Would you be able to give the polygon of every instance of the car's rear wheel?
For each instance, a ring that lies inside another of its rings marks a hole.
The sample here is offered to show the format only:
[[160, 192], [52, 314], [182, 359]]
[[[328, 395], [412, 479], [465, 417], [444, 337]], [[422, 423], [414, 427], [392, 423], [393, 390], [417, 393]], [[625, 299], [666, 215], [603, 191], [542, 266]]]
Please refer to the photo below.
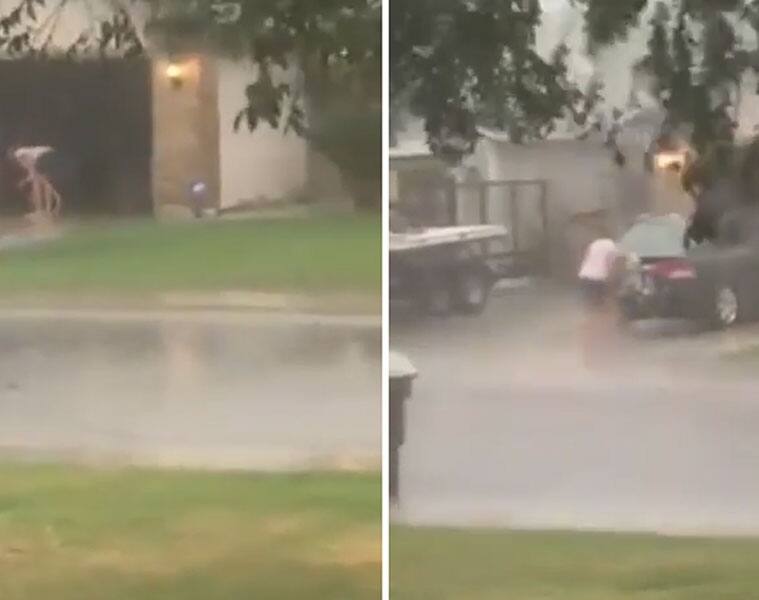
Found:
[[737, 291], [733, 286], [722, 284], [715, 289], [713, 307], [712, 323], [716, 327], [722, 329], [728, 328], [734, 325], [740, 320], [741, 314], [740, 296]]

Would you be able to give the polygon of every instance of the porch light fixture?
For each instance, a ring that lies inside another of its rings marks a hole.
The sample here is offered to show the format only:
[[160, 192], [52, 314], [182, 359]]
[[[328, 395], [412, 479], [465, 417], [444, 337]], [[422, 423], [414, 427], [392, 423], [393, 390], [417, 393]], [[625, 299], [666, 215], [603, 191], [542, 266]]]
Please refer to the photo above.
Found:
[[165, 74], [168, 79], [172, 85], [176, 89], [181, 88], [184, 82], [184, 68], [179, 63], [171, 62], [166, 68]]
[[680, 171], [684, 168], [686, 160], [686, 153], [683, 151], [660, 151], [655, 156], [655, 164], [658, 170], [667, 170]]

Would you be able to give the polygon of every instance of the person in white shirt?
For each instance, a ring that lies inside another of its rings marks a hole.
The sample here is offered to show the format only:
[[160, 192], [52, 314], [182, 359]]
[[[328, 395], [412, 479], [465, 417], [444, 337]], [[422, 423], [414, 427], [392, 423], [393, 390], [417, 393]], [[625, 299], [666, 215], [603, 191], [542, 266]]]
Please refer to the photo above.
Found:
[[33, 214], [46, 213], [57, 216], [61, 211], [62, 199], [60, 193], [56, 190], [47, 174], [40, 167], [41, 158], [54, 154], [55, 150], [48, 146], [35, 146], [33, 147], [14, 147], [8, 153], [9, 157], [25, 171], [25, 178], [18, 184], [21, 189], [28, 188], [28, 198]]
[[590, 244], [586, 250], [578, 275], [587, 311], [586, 318], [583, 323], [581, 335], [583, 359], [586, 367], [593, 369], [599, 368], [606, 369], [610, 367], [609, 360], [613, 353], [614, 328], [611, 324], [610, 318], [614, 316], [613, 306], [609, 301], [612, 296], [621, 254], [616, 244], [606, 231], [602, 231], [597, 239]]
[[620, 255], [616, 243], [607, 235], [603, 235], [588, 245], [578, 274], [581, 284], [583, 294], [586, 304], [591, 308], [597, 308], [602, 307], [609, 297], [615, 268]]

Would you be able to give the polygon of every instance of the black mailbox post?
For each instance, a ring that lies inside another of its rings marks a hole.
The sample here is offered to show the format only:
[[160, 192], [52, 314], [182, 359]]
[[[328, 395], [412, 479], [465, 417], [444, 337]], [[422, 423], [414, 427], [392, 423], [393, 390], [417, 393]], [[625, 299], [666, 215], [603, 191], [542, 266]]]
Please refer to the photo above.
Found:
[[397, 503], [399, 499], [399, 472], [400, 450], [405, 441], [406, 419], [406, 402], [411, 398], [413, 383], [417, 376], [416, 370], [406, 357], [396, 353], [390, 352], [390, 389], [389, 418], [389, 449], [390, 453], [389, 472], [390, 499], [392, 503]]

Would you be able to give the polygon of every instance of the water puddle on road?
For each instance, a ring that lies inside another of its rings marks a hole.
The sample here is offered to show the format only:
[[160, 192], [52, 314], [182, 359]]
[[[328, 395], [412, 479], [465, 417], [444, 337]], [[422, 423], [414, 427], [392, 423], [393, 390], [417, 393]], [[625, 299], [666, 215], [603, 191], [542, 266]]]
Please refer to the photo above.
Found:
[[114, 321], [24, 319], [0, 320], [0, 447], [16, 454], [194, 467], [271, 469], [379, 464], [381, 408], [377, 394], [381, 380], [381, 338], [379, 329], [271, 321], [222, 319], [201, 321], [165, 319], [158, 315], [151, 318]]

